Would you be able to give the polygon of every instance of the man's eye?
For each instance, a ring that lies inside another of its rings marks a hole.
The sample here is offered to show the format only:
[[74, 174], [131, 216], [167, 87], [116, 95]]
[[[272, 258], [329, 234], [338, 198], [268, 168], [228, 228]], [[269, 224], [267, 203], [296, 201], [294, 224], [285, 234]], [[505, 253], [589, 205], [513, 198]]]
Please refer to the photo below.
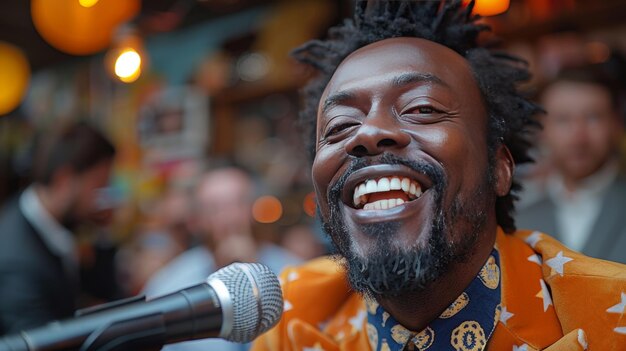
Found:
[[340, 133], [358, 124], [354, 123], [344, 123], [333, 127], [326, 133], [326, 137], [329, 137]]
[[410, 109], [405, 112], [407, 114], [431, 114], [435, 113], [440, 112], [440, 111], [431, 106], [427, 105], [423, 105], [425, 106], [418, 106]]

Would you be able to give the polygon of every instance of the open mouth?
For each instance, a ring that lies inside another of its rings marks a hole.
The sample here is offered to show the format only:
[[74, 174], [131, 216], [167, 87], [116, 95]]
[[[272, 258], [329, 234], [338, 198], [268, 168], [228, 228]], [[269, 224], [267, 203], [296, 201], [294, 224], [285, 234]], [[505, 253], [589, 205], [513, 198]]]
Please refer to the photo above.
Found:
[[402, 176], [385, 176], [374, 179], [369, 179], [359, 183], [355, 186], [353, 194], [353, 205], [355, 209], [372, 210], [381, 210], [390, 209], [418, 199], [423, 194], [422, 186], [417, 180]]

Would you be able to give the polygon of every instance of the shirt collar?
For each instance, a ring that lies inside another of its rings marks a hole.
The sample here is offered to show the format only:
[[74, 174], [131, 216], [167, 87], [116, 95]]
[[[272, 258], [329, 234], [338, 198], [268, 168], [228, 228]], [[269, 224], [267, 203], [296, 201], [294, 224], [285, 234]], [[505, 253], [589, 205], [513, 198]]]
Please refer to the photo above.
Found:
[[374, 301], [367, 301], [367, 334], [373, 350], [401, 350], [405, 349], [422, 350], [445, 350], [449, 349], [464, 350], [471, 350], [484, 349], [499, 319], [501, 308], [500, 272], [499, 253], [495, 248], [477, 276], [460, 296], [435, 320], [431, 322], [429, 326], [419, 332], [410, 331], [401, 325], [380, 306]]
[[54, 254], [64, 259], [73, 262], [77, 262], [76, 245], [72, 233], [60, 224], [47, 210], [41, 202], [35, 190], [34, 186], [30, 185], [22, 194], [19, 200], [20, 209], [27, 220], [34, 228], [50, 251]]

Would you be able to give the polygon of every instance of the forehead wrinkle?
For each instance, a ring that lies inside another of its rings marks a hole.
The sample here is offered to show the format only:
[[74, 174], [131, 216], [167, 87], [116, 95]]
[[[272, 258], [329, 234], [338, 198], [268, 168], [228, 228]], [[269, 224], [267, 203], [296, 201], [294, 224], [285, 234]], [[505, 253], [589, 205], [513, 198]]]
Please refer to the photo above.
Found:
[[354, 99], [357, 95], [350, 91], [339, 91], [341, 92], [334, 93], [328, 96], [325, 100], [322, 108], [322, 112], [325, 113], [332, 107], [340, 105], [344, 102], [350, 100]]

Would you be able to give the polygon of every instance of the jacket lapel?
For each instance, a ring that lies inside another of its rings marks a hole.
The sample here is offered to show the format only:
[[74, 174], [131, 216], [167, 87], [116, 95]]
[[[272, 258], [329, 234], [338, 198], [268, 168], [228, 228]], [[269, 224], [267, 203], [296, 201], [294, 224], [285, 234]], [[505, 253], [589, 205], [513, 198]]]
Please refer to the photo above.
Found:
[[618, 238], [626, 222], [626, 218], [624, 215], [624, 203], [626, 191], [626, 182], [618, 178], [608, 189], [604, 200], [602, 204], [601, 211], [593, 226], [592, 233], [586, 243], [582, 251], [587, 255], [594, 257], [600, 257], [605, 256], [610, 251], [613, 244]]

